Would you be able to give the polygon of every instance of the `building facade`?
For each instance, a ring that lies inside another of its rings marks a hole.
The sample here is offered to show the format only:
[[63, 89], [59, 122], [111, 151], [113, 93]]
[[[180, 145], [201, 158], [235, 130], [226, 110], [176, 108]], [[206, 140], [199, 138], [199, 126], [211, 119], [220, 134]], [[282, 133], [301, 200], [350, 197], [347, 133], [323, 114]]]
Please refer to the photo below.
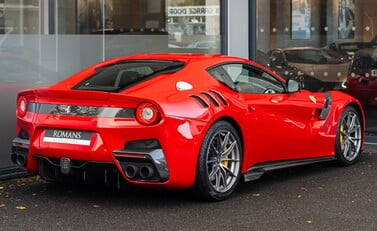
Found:
[[[373, 13], [377, 8], [377, 2], [372, 0], [214, 0], [50, 0], [0, 0], [0, 105], [2, 109], [0, 115], [0, 169], [7, 170], [14, 168], [10, 160], [10, 144], [15, 134], [15, 105], [16, 95], [19, 90], [45, 86], [63, 79], [86, 67], [110, 58], [138, 53], [218, 53], [252, 59], [274, 70], [285, 78], [294, 77], [301, 78], [304, 88], [316, 91], [331, 89], [347, 90], [347, 79], [351, 77], [358, 80], [362, 88], [377, 86], [374, 82], [377, 77], [377, 59], [374, 55], [377, 31], [377, 15]], [[375, 104], [374, 100], [366, 102], [369, 118], [368, 131], [374, 132]], [[358, 50], [369, 50], [362, 57]], [[358, 96], [358, 84], [352, 91]]]

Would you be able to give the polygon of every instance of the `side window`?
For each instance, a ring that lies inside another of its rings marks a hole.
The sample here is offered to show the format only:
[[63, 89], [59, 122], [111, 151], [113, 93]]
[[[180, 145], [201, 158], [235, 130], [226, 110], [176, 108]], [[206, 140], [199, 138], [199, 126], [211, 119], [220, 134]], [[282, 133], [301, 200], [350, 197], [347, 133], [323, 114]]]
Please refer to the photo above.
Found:
[[208, 72], [211, 75], [220, 82], [221, 82], [227, 86], [232, 89], [235, 89], [235, 85], [234, 82], [227, 72], [224, 70], [223, 66], [217, 66], [217, 67], [209, 69]]
[[242, 64], [227, 64], [223, 66], [225, 70], [231, 78], [234, 83], [236, 90], [243, 93], [266, 94], [281, 93], [285, 92], [283, 84], [280, 81], [269, 74], [261, 70], [248, 65]]
[[243, 68], [243, 64], [231, 64], [229, 65], [224, 65], [223, 67], [227, 74], [229, 75], [233, 82], [240, 81], [236, 79], [241, 75]]
[[225, 64], [221, 66], [218, 66], [209, 70], [210, 74], [219, 81], [223, 83], [231, 88], [236, 90], [242, 93], [265, 94], [284, 93], [285, 89], [282, 82], [271, 75], [261, 70], [245, 64], [239, 63], [235, 63], [233, 64]]
[[283, 93], [286, 91], [282, 82], [271, 75], [263, 71], [261, 71], [262, 75], [263, 76], [259, 77], [264, 83], [263, 86], [264, 84], [265, 90], [264, 88], [264, 93]]

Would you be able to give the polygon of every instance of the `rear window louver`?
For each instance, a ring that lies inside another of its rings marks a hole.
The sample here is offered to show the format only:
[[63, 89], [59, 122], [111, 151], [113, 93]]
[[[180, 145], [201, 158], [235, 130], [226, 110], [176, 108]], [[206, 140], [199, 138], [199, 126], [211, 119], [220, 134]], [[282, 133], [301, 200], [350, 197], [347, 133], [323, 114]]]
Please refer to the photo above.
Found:
[[221, 94], [215, 91], [211, 90], [210, 90], [207, 92], [204, 91], [197, 95], [191, 95], [190, 97], [194, 99], [202, 106], [206, 108], [207, 108], [211, 105], [216, 106], [214, 107], [219, 107], [220, 105], [224, 106], [228, 106], [228, 104], [224, 98]]

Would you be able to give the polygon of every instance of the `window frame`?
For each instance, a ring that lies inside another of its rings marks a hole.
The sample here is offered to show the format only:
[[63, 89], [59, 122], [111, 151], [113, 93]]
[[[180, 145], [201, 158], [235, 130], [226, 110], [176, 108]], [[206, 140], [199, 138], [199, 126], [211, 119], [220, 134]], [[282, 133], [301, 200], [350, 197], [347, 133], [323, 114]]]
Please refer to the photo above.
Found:
[[[242, 92], [236, 89], [234, 84], [234, 87], [230, 86], [216, 77], [211, 73], [211, 71], [217, 68], [222, 67], [225, 65], [230, 65], [234, 64], [235, 65], [239, 64], [243, 65], [242, 68], [245, 66], [260, 72], [268, 74], [271, 77], [275, 79], [280, 83], [283, 88], [283, 92], [279, 93], [279, 92], [274, 94], [287, 94], [288, 92], [286, 84], [285, 85], [286, 81], [283, 78], [275, 76], [273, 72], [268, 70], [264, 70], [252, 64], [245, 62], [223, 62], [218, 64], [217, 64], [207, 68], [206, 71], [210, 76], [218, 81], [222, 84], [235, 92], [237, 92], [243, 94], [272, 94], [270, 93], [256, 93]], [[225, 72], [227, 74], [226, 77], [227, 77], [234, 83], [232, 79], [229, 75], [224, 68], [222, 68]], [[260, 76], [262, 78], [266, 78], [261, 75]]]
[[[118, 93], [130, 88], [138, 84], [142, 83], [162, 74], [175, 73], [184, 69], [187, 63], [183, 61], [176, 60], [144, 59], [131, 59], [127, 60], [124, 60], [97, 68], [94, 73], [80, 80], [75, 86], [70, 89], [75, 90], [99, 91], [109, 92], [113, 92]], [[115, 67], [117, 65], [133, 64], [144, 63], [150, 63], [148, 64], [157, 63], [164, 63], [164, 62], [172, 64], [171, 66], [164, 69], [159, 70], [147, 75], [140, 77], [140, 80], [134, 81], [127, 85], [116, 88], [115, 84], [119, 73], [129, 71], [131, 69], [136, 68], [132, 67], [127, 69], [118, 70], [117, 75], [114, 79], [114, 90], [109, 86], [100, 86], [103, 88], [89, 88], [85, 87], [88, 82], [96, 78], [100, 74], [107, 69]], [[109, 87], [109, 90], [104, 88]]]

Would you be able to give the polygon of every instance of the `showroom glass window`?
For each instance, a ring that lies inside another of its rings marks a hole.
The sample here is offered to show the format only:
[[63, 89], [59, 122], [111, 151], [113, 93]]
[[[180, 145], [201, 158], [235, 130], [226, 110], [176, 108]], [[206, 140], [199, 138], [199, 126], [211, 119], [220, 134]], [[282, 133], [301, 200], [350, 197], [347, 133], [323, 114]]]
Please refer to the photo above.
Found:
[[257, 0], [257, 61], [273, 70], [284, 78], [298, 78], [306, 89], [318, 92], [335, 89], [344, 91], [358, 98], [363, 104], [366, 111], [367, 123], [367, 131], [376, 132], [377, 128], [377, 73], [377, 16], [376, 12], [377, 6], [377, 1], [371, 0]]
[[101, 58], [108, 58], [137, 53], [148, 52], [167, 52], [190, 53], [221, 53], [220, 12], [220, 0], [140, 0], [136, 1], [132, 0], [70, 0], [66, 1], [58, 1], [58, 30], [59, 34], [80, 34], [83, 39], [88, 35], [100, 38], [89, 42], [88, 47], [96, 46], [102, 48], [102, 54]]
[[220, 10], [220, 0], [0, 0], [0, 65], [1, 69], [0, 82], [0, 108], [8, 108], [0, 113], [0, 151], [0, 168], [11, 166], [9, 145], [14, 137], [15, 129], [15, 104], [17, 92], [24, 89], [42, 87], [63, 79], [84, 68], [107, 59], [138, 53], [221, 53]]

